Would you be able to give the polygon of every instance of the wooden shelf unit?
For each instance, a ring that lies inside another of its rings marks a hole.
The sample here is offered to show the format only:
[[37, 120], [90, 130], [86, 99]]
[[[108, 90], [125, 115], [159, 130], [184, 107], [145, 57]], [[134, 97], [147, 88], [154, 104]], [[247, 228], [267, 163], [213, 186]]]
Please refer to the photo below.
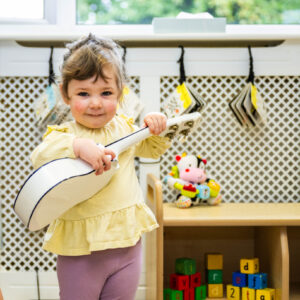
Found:
[[162, 203], [162, 184], [154, 175], [149, 174], [147, 178], [147, 203], [155, 214], [160, 226], [157, 230], [147, 235], [146, 242], [147, 272], [146, 271], [147, 299], [152, 299], [163, 300], [163, 288], [169, 286], [169, 275], [175, 271], [175, 259], [179, 257], [191, 257], [196, 259], [197, 268], [203, 279], [205, 274], [204, 263], [205, 253], [214, 252], [221, 252], [224, 256], [223, 281], [225, 285], [232, 282], [231, 276], [233, 271], [239, 270], [239, 262], [242, 257], [258, 257], [260, 261], [260, 271], [268, 273], [268, 287], [275, 288], [282, 300], [300, 299], [300, 204], [270, 203], [271, 204], [259, 203], [240, 204], [234, 203], [222, 203], [217, 207], [209, 206], [194, 207], [187, 209], [178, 209], [173, 203]]

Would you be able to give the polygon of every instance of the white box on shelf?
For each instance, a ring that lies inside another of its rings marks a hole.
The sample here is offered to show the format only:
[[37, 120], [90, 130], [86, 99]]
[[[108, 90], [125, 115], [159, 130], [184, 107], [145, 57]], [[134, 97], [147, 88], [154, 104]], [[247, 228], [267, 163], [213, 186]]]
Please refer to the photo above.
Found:
[[222, 32], [226, 32], [226, 18], [153, 18], [152, 24], [154, 33], [203, 33]]

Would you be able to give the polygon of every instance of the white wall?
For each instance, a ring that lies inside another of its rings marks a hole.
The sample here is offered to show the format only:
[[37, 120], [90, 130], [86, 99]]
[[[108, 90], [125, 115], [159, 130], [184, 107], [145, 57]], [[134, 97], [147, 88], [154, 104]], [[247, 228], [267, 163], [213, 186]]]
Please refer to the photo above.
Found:
[[[129, 76], [140, 76], [140, 97], [146, 105], [144, 113], [154, 110], [159, 110], [160, 102], [160, 76], [179, 76], [179, 66], [177, 62], [180, 55], [180, 48], [129, 48], [126, 59]], [[210, 75], [223, 76], [248, 75], [249, 58], [247, 48], [187, 48], [185, 54], [185, 60], [186, 76], [192, 76]], [[7, 76], [48, 76], [48, 70], [49, 48], [31, 48], [21, 47], [13, 41], [0, 41], [0, 77]], [[256, 76], [265, 75], [300, 75], [300, 40], [289, 40], [277, 47], [263, 48], [253, 48], [252, 52], [254, 60], [254, 70]], [[38, 299], [35, 285], [36, 277], [34, 272], [6, 272], [0, 269], [0, 286], [3, 290], [5, 300], [21, 300]], [[58, 299], [58, 292], [56, 276], [53, 272], [41, 273], [40, 281], [42, 299]], [[150, 172], [158, 175], [159, 169], [159, 164], [140, 164], [141, 184], [145, 190], [145, 175]], [[59, 67], [64, 49], [55, 49], [54, 55], [55, 73], [59, 75]], [[144, 268], [137, 300], [145, 299], [145, 270]]]

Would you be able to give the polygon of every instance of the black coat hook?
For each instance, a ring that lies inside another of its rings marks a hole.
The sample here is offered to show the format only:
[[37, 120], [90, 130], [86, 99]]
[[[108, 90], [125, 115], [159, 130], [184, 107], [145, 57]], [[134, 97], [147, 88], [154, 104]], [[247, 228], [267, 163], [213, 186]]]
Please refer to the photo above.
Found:
[[54, 83], [55, 83], [55, 74], [53, 68], [53, 46], [51, 46], [51, 48], [49, 49], [51, 49], [49, 61], [49, 76], [48, 78], [49, 86]]
[[124, 65], [126, 63], [126, 59], [127, 49], [125, 46], [122, 46], [123, 50], [123, 56], [122, 57]]
[[177, 61], [180, 65], [180, 84], [181, 84], [186, 81], [186, 78], [184, 64], [184, 53], [185, 51], [183, 46], [182, 45], [178, 46], [181, 48], [181, 55], [178, 61]]
[[255, 77], [253, 69], [253, 57], [251, 52], [251, 48], [252, 47], [248, 46], [249, 58], [250, 62], [249, 63], [249, 74], [247, 80], [247, 82], [251, 82], [254, 86], [254, 77]]

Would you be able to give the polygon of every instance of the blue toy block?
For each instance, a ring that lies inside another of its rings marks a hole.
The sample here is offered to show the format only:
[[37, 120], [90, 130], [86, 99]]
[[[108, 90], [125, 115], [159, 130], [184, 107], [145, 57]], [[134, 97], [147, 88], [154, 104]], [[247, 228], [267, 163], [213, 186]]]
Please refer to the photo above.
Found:
[[239, 272], [233, 272], [232, 277], [232, 284], [233, 286], [242, 287], [247, 287], [248, 282], [247, 281], [248, 277], [247, 279], [247, 274], [246, 274]]
[[249, 274], [248, 277], [248, 287], [254, 289], [263, 289], [267, 287], [267, 274], [265, 273], [257, 273], [255, 274]]

